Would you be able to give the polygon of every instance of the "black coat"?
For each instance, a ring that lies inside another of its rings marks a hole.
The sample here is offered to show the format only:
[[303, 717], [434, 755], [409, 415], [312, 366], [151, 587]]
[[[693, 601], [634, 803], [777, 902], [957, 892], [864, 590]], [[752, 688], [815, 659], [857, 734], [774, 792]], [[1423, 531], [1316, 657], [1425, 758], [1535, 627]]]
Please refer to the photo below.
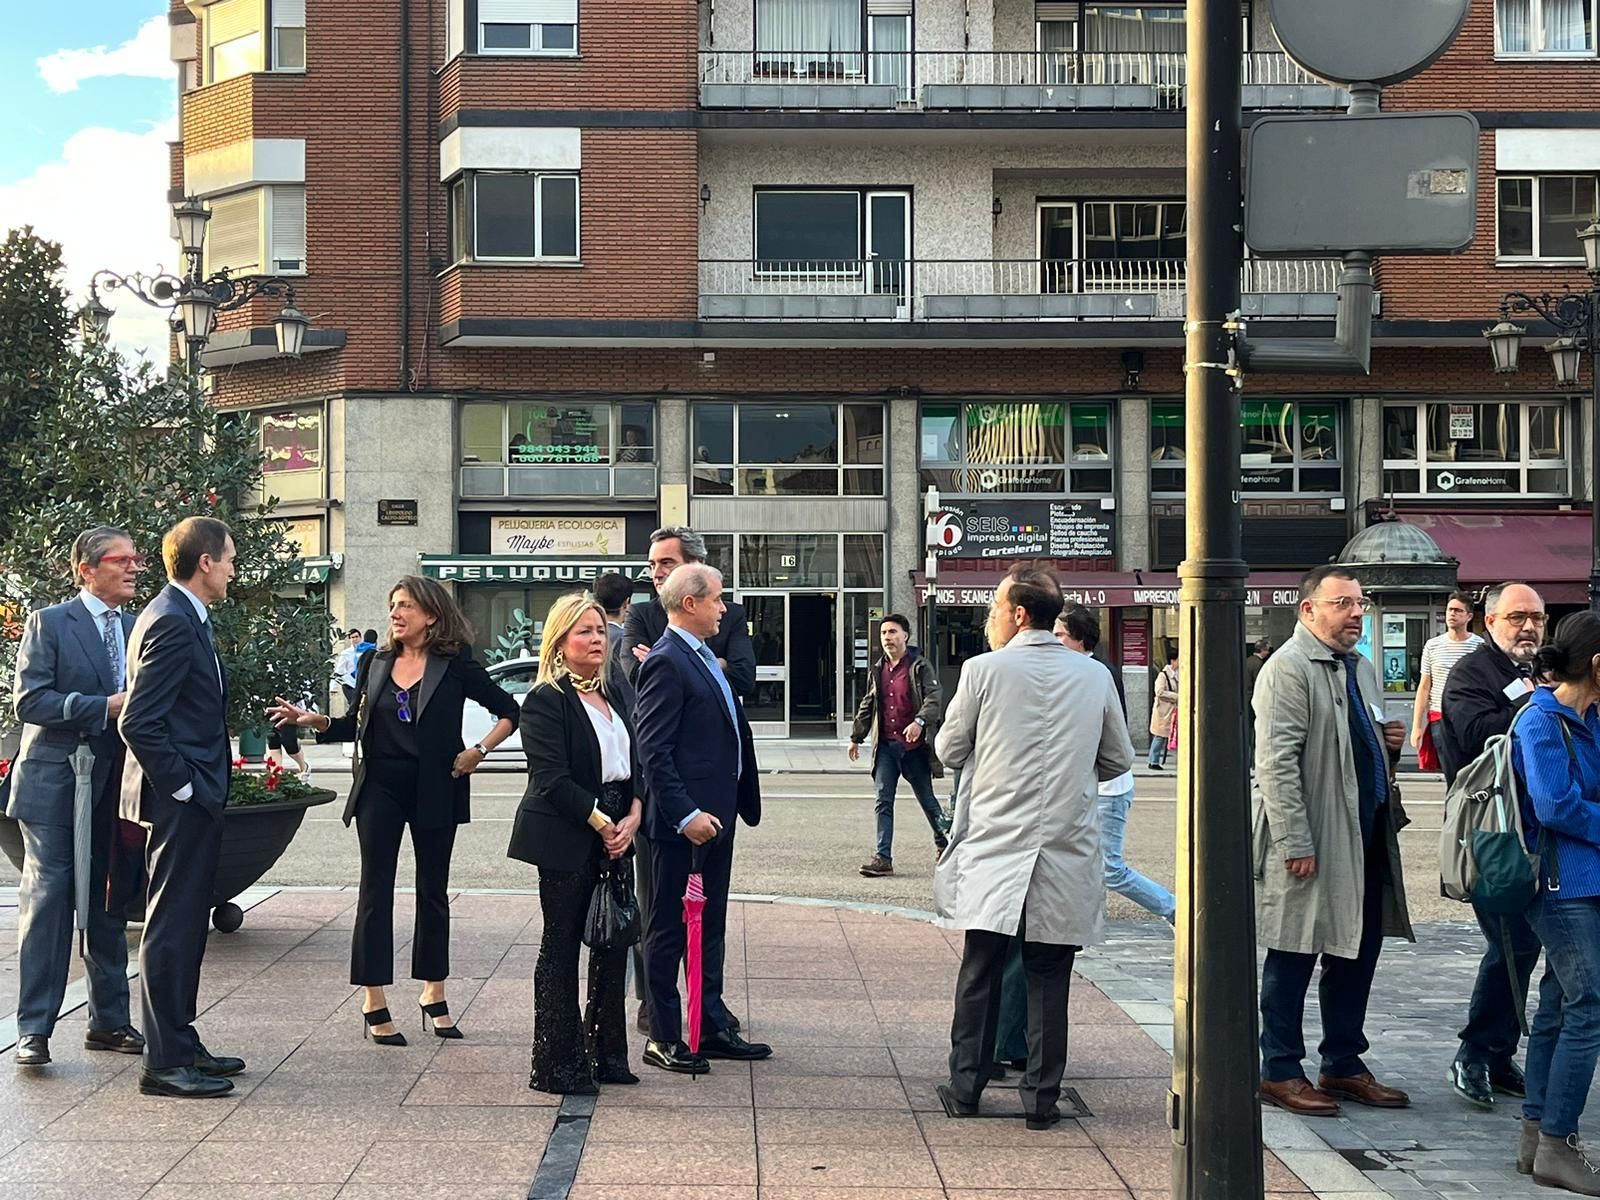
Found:
[[1441, 703], [1441, 727], [1443, 734], [1439, 750], [1447, 784], [1453, 783], [1457, 773], [1481, 754], [1489, 738], [1507, 732], [1515, 713], [1527, 699], [1528, 691], [1514, 700], [1503, 690], [1515, 681], [1528, 675], [1490, 638], [1485, 638], [1481, 645], [1463, 657], [1450, 671]]
[[[583, 701], [568, 680], [538, 685], [525, 696], [521, 709], [520, 738], [527, 757], [529, 781], [514, 822], [507, 856], [551, 870], [577, 872], [593, 857], [604, 855], [602, 842], [588, 821], [603, 788], [601, 748]], [[642, 782], [634, 726], [626, 704], [607, 698], [629, 732], [631, 751], [631, 797], [642, 796]]]
[[[725, 597], [726, 610], [717, 633], [706, 643], [714, 656], [727, 662], [726, 676], [736, 697], [750, 700], [755, 696], [756, 674], [755, 651], [750, 637], [747, 614], [743, 606]], [[632, 655], [632, 647], [642, 645], [654, 648], [668, 627], [667, 614], [657, 597], [644, 602], [632, 604], [626, 619], [624, 635], [613, 651], [636, 689], [641, 662]]]
[[[476, 661], [469, 648], [464, 647], [454, 656], [429, 655], [418, 691], [414, 712], [418, 761], [418, 808], [414, 828], [440, 828], [470, 821], [470, 776], [451, 777], [455, 759], [465, 748], [461, 733], [465, 700], [471, 698], [497, 718], [516, 722], [518, 714], [517, 702], [492, 680], [483, 666]], [[364, 747], [369, 717], [380, 689], [389, 684], [394, 652], [380, 649], [361, 658], [356, 681], [357, 706], [354, 712], [333, 719], [328, 729], [316, 735], [318, 743], [356, 741], [358, 745], [349, 797], [342, 817], [347, 825], [354, 817], [366, 774]]]

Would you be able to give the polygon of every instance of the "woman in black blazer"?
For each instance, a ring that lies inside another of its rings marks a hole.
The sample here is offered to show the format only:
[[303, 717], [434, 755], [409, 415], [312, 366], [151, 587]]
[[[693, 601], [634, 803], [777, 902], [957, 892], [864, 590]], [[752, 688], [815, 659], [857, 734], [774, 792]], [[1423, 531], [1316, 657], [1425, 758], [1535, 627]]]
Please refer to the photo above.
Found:
[[507, 856], [537, 865], [544, 927], [534, 977], [534, 1033], [530, 1087], [546, 1092], [594, 1094], [598, 1083], [637, 1084], [638, 1078], [628, 1069], [624, 996], [627, 947], [589, 954], [588, 1004], [580, 1022], [578, 1003], [578, 964], [582, 930], [593, 893], [605, 864], [622, 873], [631, 892], [633, 840], [640, 822], [642, 783], [630, 715], [604, 688], [609, 641], [605, 615], [590, 594], [575, 594], [557, 599], [544, 623], [537, 684], [523, 701], [520, 730], [528, 761], [529, 783], [516, 817]]
[[[351, 983], [365, 987], [364, 1026], [382, 1044], [405, 1045], [405, 1038], [393, 1026], [384, 992], [394, 975], [393, 907], [399, 845], [408, 824], [416, 862], [416, 908], [411, 975], [424, 982], [420, 1002], [426, 1027], [439, 1037], [460, 1038], [444, 998], [444, 981], [449, 973], [449, 867], [457, 826], [469, 822], [469, 776], [514, 728], [516, 702], [494, 683], [470, 652], [471, 629], [451, 596], [435, 580], [406, 575], [391, 589], [389, 645], [364, 656], [358, 669], [356, 710], [336, 719], [297, 708], [280, 698], [268, 713], [275, 723], [313, 727], [319, 743], [356, 741], [357, 749], [344, 822], [356, 821], [362, 871], [352, 946]], [[481, 743], [464, 749], [461, 733], [464, 702], [470, 697], [500, 719]]]

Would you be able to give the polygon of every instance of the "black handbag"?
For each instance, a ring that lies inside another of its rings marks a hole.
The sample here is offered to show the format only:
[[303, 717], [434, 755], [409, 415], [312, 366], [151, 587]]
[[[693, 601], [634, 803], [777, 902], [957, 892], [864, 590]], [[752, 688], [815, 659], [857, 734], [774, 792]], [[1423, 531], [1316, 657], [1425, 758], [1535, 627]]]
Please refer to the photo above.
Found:
[[582, 942], [593, 951], [606, 951], [626, 948], [638, 940], [640, 935], [641, 914], [634, 890], [631, 858], [608, 860], [593, 891], [582, 934]]

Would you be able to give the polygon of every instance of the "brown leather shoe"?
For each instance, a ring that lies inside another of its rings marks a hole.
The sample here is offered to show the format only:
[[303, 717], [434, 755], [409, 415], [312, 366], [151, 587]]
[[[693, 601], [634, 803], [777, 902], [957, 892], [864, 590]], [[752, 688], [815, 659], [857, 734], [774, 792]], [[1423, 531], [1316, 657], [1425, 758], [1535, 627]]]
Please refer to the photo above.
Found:
[[1339, 1115], [1342, 1110], [1339, 1103], [1310, 1084], [1304, 1077], [1281, 1082], [1264, 1080], [1261, 1084], [1261, 1095], [1264, 1102], [1303, 1116], [1330, 1117]]
[[1329, 1095], [1371, 1107], [1384, 1108], [1404, 1108], [1409, 1106], [1409, 1096], [1404, 1091], [1382, 1085], [1368, 1072], [1358, 1076], [1338, 1078], [1319, 1076], [1318, 1088]]

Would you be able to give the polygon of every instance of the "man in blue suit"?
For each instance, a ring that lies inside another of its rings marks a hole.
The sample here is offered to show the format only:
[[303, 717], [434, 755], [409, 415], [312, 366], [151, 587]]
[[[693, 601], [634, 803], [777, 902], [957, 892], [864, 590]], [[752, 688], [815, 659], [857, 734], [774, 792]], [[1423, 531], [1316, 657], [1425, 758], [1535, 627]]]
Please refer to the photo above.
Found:
[[[649, 981], [649, 1036], [643, 1061], [664, 1070], [699, 1074], [708, 1069], [707, 1059], [759, 1060], [771, 1056], [771, 1046], [745, 1041], [735, 1029], [722, 996], [726, 915], [736, 818], [754, 827], [760, 820], [759, 782], [750, 726], [707, 642], [716, 634], [725, 612], [720, 572], [699, 562], [676, 567], [659, 591], [669, 625], [641, 664], [637, 678], [636, 731], [648, 798], [644, 822], [649, 832], [652, 884], [644, 961]], [[706, 899], [703, 920], [702, 961], [703, 999], [701, 1053], [692, 1055], [682, 1038], [682, 1016], [677, 980], [686, 940], [681, 901], [692, 869], [702, 872]]]
[[210, 1055], [193, 1028], [213, 882], [222, 840], [222, 813], [231, 780], [230, 747], [226, 726], [227, 681], [213, 641], [209, 608], [225, 599], [234, 571], [235, 547], [227, 525], [213, 518], [192, 516], [166, 533], [161, 550], [170, 582], [138, 616], [128, 648], [127, 694], [118, 729], [130, 752], [122, 779], [122, 817], [146, 827], [149, 885], [140, 960], [142, 1015], [148, 1041], [139, 1087], [142, 1093], [186, 1098], [217, 1097], [233, 1090], [227, 1077], [245, 1069], [243, 1060]]
[[[125, 916], [106, 910], [106, 889], [124, 752], [114, 725], [124, 705], [125, 649], [134, 620], [124, 607], [133, 599], [144, 563], [126, 530], [102, 525], [79, 534], [71, 549], [72, 574], [82, 589], [75, 599], [30, 614], [19, 648], [15, 679], [16, 712], [23, 725], [21, 747], [8, 782], [6, 813], [20, 824], [26, 853], [18, 900], [18, 947], [17, 1064], [33, 1067], [50, 1063], [49, 1043], [65, 993], [69, 969], [79, 872], [88, 873], [84, 955], [88, 994], [87, 1050], [140, 1054], [145, 1041], [130, 1024]], [[90, 823], [89, 861], [76, 861], [75, 824]], [[79, 811], [79, 772], [88, 766], [90, 811]], [[80, 748], [92, 754], [92, 765], [84, 762]]]

